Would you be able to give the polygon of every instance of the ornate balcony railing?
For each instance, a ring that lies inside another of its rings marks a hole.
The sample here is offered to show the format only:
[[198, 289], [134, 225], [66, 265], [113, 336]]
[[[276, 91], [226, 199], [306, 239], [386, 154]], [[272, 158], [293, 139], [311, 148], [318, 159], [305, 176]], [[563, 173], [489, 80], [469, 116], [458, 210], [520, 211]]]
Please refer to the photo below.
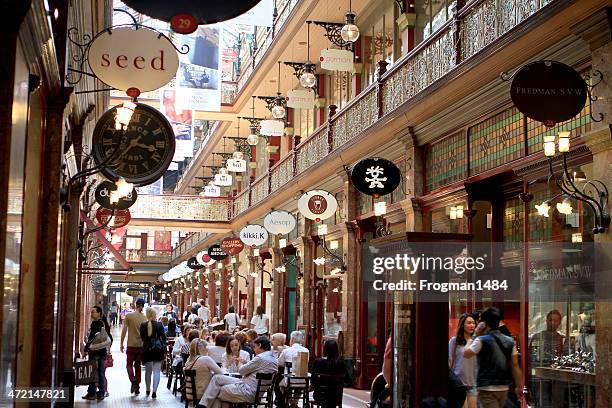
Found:
[[330, 150], [328, 142], [327, 126], [321, 126], [313, 134], [302, 143], [299, 146], [296, 153], [296, 169], [298, 175], [306, 171], [307, 169], [326, 156]]
[[250, 194], [248, 189], [241, 191], [235, 198], [234, 201], [234, 211], [235, 215], [239, 215], [241, 213], [245, 211], [249, 208], [249, 198]]
[[147, 263], [171, 263], [173, 250], [151, 250], [129, 249], [123, 249], [119, 251], [125, 258], [130, 263], [134, 262]]
[[213, 233], [201, 232], [196, 232], [191, 234], [179, 242], [179, 243], [172, 251], [172, 259], [175, 259], [186, 253], [210, 237]]
[[268, 174], [264, 174], [264, 175], [260, 177], [252, 183], [250, 187], [251, 191], [251, 205], [254, 205], [264, 200], [268, 196], [269, 192], [269, 178]]
[[270, 175], [270, 182], [271, 190], [275, 191], [287, 183], [293, 178], [294, 170], [294, 154], [290, 154], [285, 157], [281, 161], [271, 168]]
[[172, 214], [175, 219], [185, 220], [206, 221], [228, 221], [232, 219], [233, 215], [233, 200], [230, 198], [205, 198], [198, 196], [145, 195], [139, 195], [138, 200], [130, 209], [132, 219], [168, 219], [168, 214]]

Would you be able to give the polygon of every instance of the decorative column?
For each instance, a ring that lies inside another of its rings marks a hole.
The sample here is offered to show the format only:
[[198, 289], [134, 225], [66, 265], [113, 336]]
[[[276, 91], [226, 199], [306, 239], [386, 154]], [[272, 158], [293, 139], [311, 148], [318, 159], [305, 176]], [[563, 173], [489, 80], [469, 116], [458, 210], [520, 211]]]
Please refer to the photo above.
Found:
[[[59, 90], [58, 94], [51, 97], [47, 106], [46, 119], [46, 126], [43, 143], [42, 170], [41, 212], [44, 216], [40, 224], [39, 241], [45, 244], [40, 246], [38, 256], [36, 301], [43, 310], [53, 310], [56, 299], [55, 287], [58, 274], [59, 228], [60, 210], [60, 191], [64, 133], [64, 112], [73, 88]], [[53, 355], [53, 341], [46, 341], [41, 343], [36, 347], [33, 360], [38, 361], [37, 369], [33, 376], [33, 386], [51, 386], [52, 380], [52, 360], [48, 357]], [[38, 335], [49, 340], [55, 338], [54, 321], [43, 315], [38, 315], [35, 319], [35, 325]]]
[[405, 214], [406, 232], [412, 232], [423, 231], [422, 218], [422, 212], [415, 198], [423, 195], [424, 165], [424, 160], [422, 150], [416, 146], [416, 140], [411, 128], [407, 128], [404, 134], [397, 137], [402, 142], [405, 153], [405, 168], [401, 169], [404, 175], [405, 189], [405, 198], [402, 203], [402, 208]]
[[271, 250], [272, 254], [272, 269], [271, 273], [274, 278], [272, 290], [273, 296], [272, 304], [271, 329], [271, 333], [282, 332], [286, 332], [284, 317], [285, 290], [286, 284], [285, 279], [286, 273], [277, 273], [275, 268], [282, 266], [282, 249], [278, 248], [278, 243], [279, 237], [274, 237], [274, 246]]
[[395, 20], [398, 26], [398, 30], [400, 34], [402, 47], [401, 52], [402, 57], [415, 48], [415, 37], [416, 15], [414, 4], [414, 0], [399, 0], [400, 6], [400, 12], [399, 17]]
[[217, 287], [216, 282], [216, 273], [212, 269], [208, 275], [208, 283], [209, 287], [208, 292], [209, 296], [208, 296], [210, 315], [210, 320], [217, 316], [216, 309], [216, 291]]
[[302, 282], [303, 288], [303, 296], [301, 300], [301, 308], [304, 326], [306, 327], [307, 335], [307, 345], [312, 348], [314, 346], [311, 329], [314, 323], [312, 320], [312, 295], [311, 288], [313, 285], [313, 271], [314, 265], [313, 261], [314, 257], [314, 243], [309, 235], [312, 224], [311, 220], [305, 219], [301, 229], [298, 233], [301, 238], [303, 251], [302, 250], [301, 268], [303, 272]]
[[227, 257], [226, 260], [222, 261], [223, 267], [220, 272], [221, 282], [220, 307], [220, 319], [228, 313], [229, 295], [229, 283], [228, 272], [226, 267], [226, 263]]
[[[606, 186], [609, 192], [612, 192], [612, 69], [612, 34], [611, 21], [612, 9], [608, 7], [601, 10], [570, 28], [572, 32], [587, 42], [591, 48], [592, 72], [599, 70], [603, 76], [601, 82], [592, 89], [592, 94], [598, 98], [592, 105], [592, 116], [597, 119], [601, 118], [600, 122], [591, 121], [592, 130], [586, 134], [582, 136], [593, 155], [593, 178], [602, 181]], [[612, 300], [608, 289], [612, 286], [612, 278], [609, 273], [601, 273], [602, 266], [596, 267], [595, 291], [595, 305], [597, 320], [596, 387], [596, 408], [612, 407], [612, 381], [609, 374], [612, 370]], [[612, 242], [612, 232], [609, 227], [605, 233], [595, 235], [596, 251], [608, 251]], [[610, 258], [609, 253], [604, 253], [604, 258]], [[607, 270], [608, 265], [604, 265], [602, 269]], [[606, 211], [610, 212], [609, 205]]]
[[247, 299], [247, 321], [249, 324], [254, 314], [255, 308], [255, 297], [256, 279], [250, 274], [257, 271], [256, 262], [256, 257], [252, 256], [252, 249], [247, 249], [251, 252], [248, 256], [248, 263], [247, 278], [248, 282]]

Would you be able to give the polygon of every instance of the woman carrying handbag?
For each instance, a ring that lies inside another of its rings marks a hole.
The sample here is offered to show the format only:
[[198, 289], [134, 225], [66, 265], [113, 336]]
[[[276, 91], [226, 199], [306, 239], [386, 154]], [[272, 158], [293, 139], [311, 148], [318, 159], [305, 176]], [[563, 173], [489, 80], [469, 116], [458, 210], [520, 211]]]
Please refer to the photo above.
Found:
[[[140, 327], [140, 335], [143, 342], [143, 358], [142, 360], [145, 365], [145, 373], [146, 393], [147, 397], [151, 394], [152, 398], [157, 398], [156, 392], [160, 381], [161, 365], [164, 358], [166, 347], [166, 339], [163, 324], [157, 320], [157, 314], [154, 308], [149, 308], [146, 312], [147, 321], [142, 323]], [[151, 376], [153, 376], [153, 388], [151, 393]]]

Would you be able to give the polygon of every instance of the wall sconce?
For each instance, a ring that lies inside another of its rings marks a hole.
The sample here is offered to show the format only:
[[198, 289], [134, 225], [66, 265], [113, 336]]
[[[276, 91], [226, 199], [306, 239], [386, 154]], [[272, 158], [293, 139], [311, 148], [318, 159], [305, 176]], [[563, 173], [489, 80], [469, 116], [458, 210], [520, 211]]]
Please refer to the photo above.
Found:
[[237, 263], [237, 259], [235, 257], [231, 257], [230, 259], [230, 263], [232, 264], [236, 264]]
[[581, 243], [583, 242], [583, 238], [581, 233], [572, 233], [571, 240], [572, 238], [572, 243]]
[[339, 245], [339, 242], [336, 240], [331, 240], [329, 244], [329, 248], [332, 250], [338, 249]]
[[224, 265], [223, 262], [217, 262], [217, 266], [216, 264], [217, 269], [223, 269]]
[[284, 249], [287, 245], [287, 240], [285, 238], [281, 238], [280, 240], [279, 238], [279, 244], [278, 242], [279, 248]]
[[374, 215], [378, 217], [386, 215], [387, 211], [386, 204], [388, 204], [384, 201], [379, 201], [375, 203], [374, 204]]
[[317, 228], [317, 234], [318, 236], [322, 236], [327, 235], [328, 231], [328, 227], [327, 224], [319, 224]]
[[573, 211], [572, 205], [570, 200], [566, 198], [564, 198], [562, 202], [556, 204], [556, 208], [559, 213], [563, 214], [568, 215], [572, 214], [572, 209]]
[[260, 254], [260, 252], [258, 248], [254, 248], [253, 251], [253, 255], [254, 257], [258, 257]]

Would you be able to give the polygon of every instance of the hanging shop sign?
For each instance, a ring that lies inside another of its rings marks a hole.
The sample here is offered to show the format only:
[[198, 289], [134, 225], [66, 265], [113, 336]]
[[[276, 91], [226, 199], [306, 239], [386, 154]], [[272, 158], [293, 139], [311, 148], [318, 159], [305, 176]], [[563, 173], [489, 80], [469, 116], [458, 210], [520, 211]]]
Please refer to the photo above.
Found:
[[264, 226], [269, 233], [276, 235], [284, 235], [288, 234], [295, 229], [296, 225], [296, 221], [294, 216], [290, 213], [286, 211], [282, 210], [275, 210], [266, 215], [264, 219]]
[[242, 159], [228, 159], [226, 162], [226, 167], [228, 171], [232, 172], [241, 173], [246, 171], [246, 161]]
[[334, 215], [337, 209], [338, 204], [334, 196], [325, 190], [312, 190], [303, 194], [298, 201], [298, 209], [306, 218], [318, 221], [324, 220]]
[[230, 255], [236, 255], [244, 249], [244, 245], [240, 238], [234, 237], [229, 237], [231, 238], [226, 238], [222, 240], [220, 246], [223, 251]]
[[125, 0], [125, 4], [138, 12], [159, 20], [167, 22], [171, 22], [173, 17], [184, 14], [190, 15], [200, 24], [212, 24], [230, 19], [238, 16], [248, 11], [261, 1], [259, 0], [211, 0], [203, 2], [202, 0]]
[[[123, 130], [117, 130], [115, 121], [118, 105], [106, 111], [98, 121], [92, 135], [92, 155], [97, 165], [106, 163], [99, 171], [110, 180], [117, 180], [120, 176], [136, 186], [142, 186], [150, 184], [162, 177], [168, 168], [174, 155], [175, 147], [175, 139], [172, 127], [164, 115], [154, 108], [144, 104], [138, 103], [132, 115], [128, 127]], [[110, 155], [114, 156], [108, 161]]]
[[231, 186], [232, 184], [232, 176], [228, 174], [222, 174], [220, 173], [215, 175], [214, 180], [215, 185], [220, 186]]
[[137, 193], [135, 187], [131, 193], [124, 197], [119, 198], [118, 202], [115, 204], [111, 204], [111, 193], [117, 189], [117, 187], [114, 183], [107, 181], [103, 181], [97, 186], [94, 194], [96, 202], [102, 207], [112, 210], [112, 209], [119, 210], [126, 210], [132, 206], [136, 202], [137, 198]]
[[106, 224], [111, 217], [113, 217], [112, 225], [108, 225], [113, 228], [118, 228], [126, 226], [131, 220], [131, 215], [128, 209], [114, 211], [112, 210], [101, 206], [97, 209], [96, 214], [96, 219], [100, 225]]
[[204, 265], [199, 263], [195, 256], [190, 258], [187, 261], [187, 266], [192, 269], [195, 270], [196, 270], [200, 269], [204, 267]]
[[260, 134], [268, 136], [284, 136], [284, 122], [279, 120], [264, 120], [260, 122], [261, 127], [260, 130]]
[[199, 264], [206, 265], [208, 265], [212, 262], [210, 261], [214, 262], [210, 256], [209, 256], [207, 251], [202, 251], [197, 254], [196, 255], [196, 259]]
[[153, 30], [141, 27], [137, 29], [130, 27], [118, 27], [104, 31], [97, 36], [90, 45], [88, 53], [88, 63], [93, 74], [104, 83], [112, 87], [126, 92], [131, 89], [138, 90], [137, 94], [158, 89], [168, 83], [176, 75], [179, 64], [179, 59], [175, 47], [167, 37]]
[[375, 157], [360, 160], [354, 167], [351, 172], [351, 180], [354, 186], [361, 192], [376, 198], [393, 192], [399, 185], [401, 181], [401, 173], [399, 168], [392, 162], [386, 159]]
[[140, 296], [140, 292], [138, 289], [134, 288], [130, 288], [125, 291], [125, 293], [128, 295], [133, 297], [137, 297]]
[[313, 109], [315, 102], [315, 96], [313, 91], [311, 90], [297, 89], [299, 90], [291, 90], [287, 91], [286, 102], [287, 100], [287, 107], [291, 108], [302, 109]]
[[546, 60], [533, 62], [522, 67], [513, 77], [511, 85], [511, 98], [517, 109], [531, 119], [541, 122], [550, 127], [558, 123], [569, 120], [579, 114], [586, 104], [588, 90], [586, 83], [579, 73], [569, 66], [559, 62]]
[[207, 197], [220, 197], [221, 193], [221, 190], [219, 186], [215, 185], [206, 185], [204, 188], [204, 195]]
[[267, 242], [268, 240], [268, 232], [263, 226], [255, 224], [250, 224], [241, 229], [239, 236], [241, 241], [247, 246], [252, 247], [257, 247]]
[[354, 56], [353, 52], [347, 50], [329, 49], [324, 49], [321, 51], [320, 62], [321, 68], [332, 71], [339, 71], [354, 72]]
[[98, 359], [93, 360], [78, 361], [74, 362], [75, 386], [84, 385], [97, 382], [97, 363]]
[[208, 253], [211, 258], [216, 261], [220, 261], [228, 257], [228, 253], [223, 250], [220, 245], [216, 244], [208, 248]]

